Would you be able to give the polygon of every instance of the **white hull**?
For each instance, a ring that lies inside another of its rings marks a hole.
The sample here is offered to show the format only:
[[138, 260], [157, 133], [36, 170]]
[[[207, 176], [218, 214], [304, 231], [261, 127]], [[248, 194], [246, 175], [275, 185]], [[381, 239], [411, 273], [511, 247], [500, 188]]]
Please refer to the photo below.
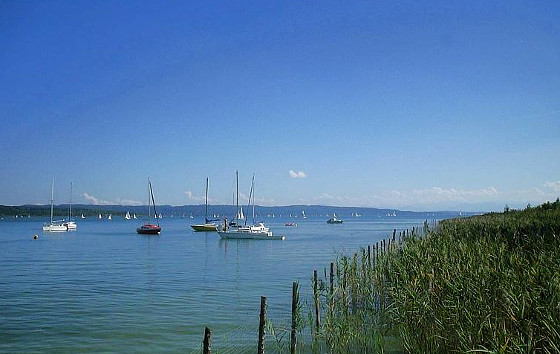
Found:
[[77, 230], [77, 224], [75, 222], [71, 221], [63, 223], [64, 227], [65, 225], [66, 227], [69, 231], [73, 230]]
[[278, 236], [272, 235], [272, 232], [252, 232], [230, 231], [218, 231], [219, 236], [223, 239], [244, 239], [267, 240], [284, 240], [286, 236]]
[[42, 229], [47, 232], [64, 232], [68, 231], [68, 229], [66, 225], [62, 224], [50, 224], [48, 225], [44, 225]]

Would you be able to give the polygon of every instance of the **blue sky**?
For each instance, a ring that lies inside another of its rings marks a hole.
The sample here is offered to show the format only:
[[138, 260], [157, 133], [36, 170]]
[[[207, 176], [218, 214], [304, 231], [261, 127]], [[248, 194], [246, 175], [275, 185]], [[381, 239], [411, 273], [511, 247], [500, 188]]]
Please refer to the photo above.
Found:
[[56, 178], [56, 201], [67, 202], [70, 180], [74, 182], [74, 202], [134, 204], [145, 200], [146, 180], [151, 176], [159, 202], [176, 205], [201, 203], [206, 175], [210, 177], [212, 202], [230, 202], [236, 168], [240, 171], [241, 189], [248, 195], [251, 174], [255, 172], [257, 202], [265, 205], [320, 204], [404, 208], [416, 210], [447, 209], [479, 210], [524, 205], [557, 198], [560, 191], [560, 3], [556, 1], [522, 2], [457, 1], [342, 2], [320, 1], [187, 2], [1, 1], [0, 6], [0, 154], [0, 204], [48, 203], [52, 176]]

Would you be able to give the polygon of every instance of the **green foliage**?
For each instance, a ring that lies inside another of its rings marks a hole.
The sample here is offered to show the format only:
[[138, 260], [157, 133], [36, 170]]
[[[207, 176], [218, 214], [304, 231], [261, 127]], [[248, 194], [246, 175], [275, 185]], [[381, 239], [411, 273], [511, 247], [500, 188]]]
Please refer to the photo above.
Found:
[[386, 344], [398, 336], [403, 349], [408, 352], [462, 352], [471, 351], [512, 352], [560, 352], [560, 201], [522, 210], [509, 210], [505, 213], [493, 213], [481, 216], [443, 221], [435, 231], [430, 231], [422, 237], [405, 237], [402, 242], [393, 243], [376, 259], [369, 259], [364, 249], [351, 257], [340, 257], [337, 261], [337, 276], [332, 294], [328, 287], [321, 287], [321, 306], [325, 312], [322, 330], [318, 335], [325, 340], [331, 352], [381, 352], [392, 346]]

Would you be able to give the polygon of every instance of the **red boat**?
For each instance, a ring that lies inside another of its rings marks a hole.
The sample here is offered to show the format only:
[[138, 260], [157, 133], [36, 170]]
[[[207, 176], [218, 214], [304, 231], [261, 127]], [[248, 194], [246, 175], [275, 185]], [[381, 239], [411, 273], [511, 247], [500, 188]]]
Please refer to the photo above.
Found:
[[161, 227], [158, 225], [150, 224], [146, 224], [139, 227], [137, 229], [137, 233], [140, 234], [160, 234], [161, 231]]
[[[137, 234], [159, 235], [161, 231], [161, 227], [157, 221], [157, 225], [147, 223], [137, 228]], [[151, 217], [151, 212], [150, 207], [153, 203], [154, 212], [154, 216], [157, 220], [157, 213], [156, 209], [155, 200], [153, 194], [152, 186], [150, 181], [148, 178], [149, 191], [150, 195], [149, 196], [150, 198], [148, 202], [148, 221]]]

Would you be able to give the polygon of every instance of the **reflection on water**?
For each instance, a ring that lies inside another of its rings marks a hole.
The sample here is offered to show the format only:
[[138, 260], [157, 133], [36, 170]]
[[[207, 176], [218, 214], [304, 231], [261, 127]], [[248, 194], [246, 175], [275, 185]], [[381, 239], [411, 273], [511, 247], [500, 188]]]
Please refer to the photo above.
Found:
[[[0, 221], [0, 351], [138, 351], [142, 352], [167, 351], [180, 351], [199, 348], [204, 326], [212, 327], [217, 342], [222, 334], [240, 326], [257, 326], [260, 295], [268, 296], [269, 316], [275, 320], [289, 322], [292, 281], [300, 281], [303, 294], [308, 293], [313, 269], [323, 270], [339, 253], [348, 253], [386, 237], [394, 228], [403, 229], [424, 221], [392, 218], [369, 220], [363, 218], [347, 221], [340, 225], [327, 225], [323, 219], [298, 220], [298, 227], [284, 227], [285, 220], [277, 218], [269, 226], [275, 231], [286, 235], [285, 241], [235, 240], [221, 240], [216, 233], [204, 232], [195, 233], [190, 230], [191, 219], [165, 219], [161, 221], [163, 230], [160, 236], [137, 235], [135, 221], [114, 221], [80, 220], [77, 232], [51, 234], [41, 233], [42, 220]], [[242, 342], [249, 339], [238, 337], [226, 340]], [[37, 241], [31, 238], [36, 232], [41, 236]]]

